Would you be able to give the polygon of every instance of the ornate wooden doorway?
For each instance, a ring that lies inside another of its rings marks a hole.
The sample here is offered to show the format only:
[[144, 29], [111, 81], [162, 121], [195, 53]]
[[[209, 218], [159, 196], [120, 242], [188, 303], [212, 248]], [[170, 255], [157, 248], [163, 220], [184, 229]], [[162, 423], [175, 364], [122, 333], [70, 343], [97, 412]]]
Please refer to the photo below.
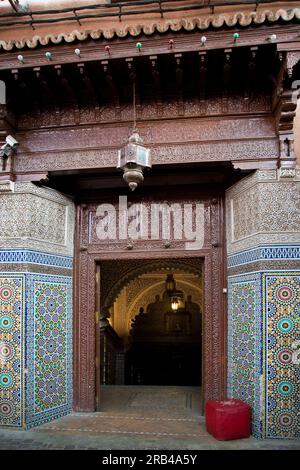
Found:
[[[223, 205], [223, 195], [205, 193], [185, 192], [184, 196], [178, 194], [170, 199], [169, 193], [161, 191], [159, 196], [143, 197], [144, 204], [162, 199], [171, 203], [192, 203], [200, 201], [204, 208], [203, 243], [199, 249], [193, 250], [186, 249], [184, 241], [173, 239], [167, 241], [161, 237], [156, 240], [137, 240], [132, 244], [125, 240], [99, 240], [96, 235], [97, 221], [97, 210], [99, 204], [108, 203], [116, 206], [119, 202], [117, 197], [103, 198], [97, 203], [89, 202], [77, 206], [77, 224], [74, 292], [74, 409], [78, 411], [92, 411], [97, 409], [97, 386], [100, 382], [97, 352], [100, 309], [100, 294], [101, 262], [111, 264], [111, 270], [115, 272], [119, 260], [127, 260], [134, 264], [138, 262], [171, 259], [175, 262], [182, 260], [196, 263], [201, 257], [203, 269], [203, 281], [205, 302], [203, 315], [203, 326], [204, 360], [203, 367], [204, 387], [203, 392], [204, 400], [223, 398], [226, 393], [226, 343], [227, 329], [225, 315], [226, 299], [223, 292], [225, 285]], [[134, 194], [131, 199], [134, 203], [139, 196]]]

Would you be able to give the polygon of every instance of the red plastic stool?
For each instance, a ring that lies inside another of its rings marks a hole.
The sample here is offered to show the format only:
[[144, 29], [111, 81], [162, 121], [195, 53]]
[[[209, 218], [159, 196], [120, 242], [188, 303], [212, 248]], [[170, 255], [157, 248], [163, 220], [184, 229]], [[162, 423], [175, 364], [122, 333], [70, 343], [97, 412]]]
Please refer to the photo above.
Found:
[[228, 399], [223, 401], [207, 401], [205, 409], [206, 425], [206, 430], [218, 440], [230, 440], [246, 438], [250, 437], [251, 433], [251, 407], [240, 400], [234, 399]]

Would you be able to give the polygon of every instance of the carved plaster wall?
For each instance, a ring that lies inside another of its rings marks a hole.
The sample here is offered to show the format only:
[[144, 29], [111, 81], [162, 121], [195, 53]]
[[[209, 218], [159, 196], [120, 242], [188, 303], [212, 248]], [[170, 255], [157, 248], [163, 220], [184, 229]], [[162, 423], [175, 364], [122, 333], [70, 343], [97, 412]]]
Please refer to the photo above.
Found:
[[299, 243], [300, 217], [300, 169], [297, 169], [285, 178], [280, 178], [276, 170], [269, 170], [259, 171], [241, 181], [227, 191], [226, 201], [227, 223], [227, 249], [228, 255], [262, 245]]
[[0, 244], [1, 248], [18, 248], [29, 249], [68, 256], [73, 256], [74, 221], [75, 215], [74, 207], [71, 201], [67, 198], [59, 193], [48, 188], [44, 188], [38, 187], [30, 183], [14, 183], [0, 182], [0, 210], [1, 214], [0, 223]]

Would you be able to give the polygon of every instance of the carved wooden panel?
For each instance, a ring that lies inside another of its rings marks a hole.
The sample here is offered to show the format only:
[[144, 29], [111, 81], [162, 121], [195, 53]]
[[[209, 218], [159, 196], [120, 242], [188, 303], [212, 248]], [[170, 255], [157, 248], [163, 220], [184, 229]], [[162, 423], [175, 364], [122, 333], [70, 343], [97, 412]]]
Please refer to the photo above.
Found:
[[[166, 104], [166, 108], [170, 110], [169, 119], [145, 120], [139, 123], [139, 131], [144, 141], [145, 145], [151, 148], [153, 165], [162, 164], [222, 161], [252, 161], [277, 160], [279, 153], [278, 143], [274, 120], [267, 117], [251, 117], [246, 114], [237, 119], [226, 117], [219, 118], [223, 111], [213, 107], [213, 103], [209, 101], [207, 105], [211, 109], [212, 117], [184, 119], [180, 118], [176, 119], [176, 109], [173, 110], [170, 104]], [[75, 127], [73, 118], [71, 126], [66, 127], [58, 123], [58, 127], [51, 129], [51, 124], [46, 125], [47, 129], [36, 129], [20, 133], [17, 137], [20, 144], [15, 160], [15, 173], [30, 172], [34, 173], [69, 169], [92, 168], [115, 168], [117, 160], [117, 150], [125, 144], [131, 130], [130, 113], [124, 122], [110, 122], [99, 124], [93, 122]], [[229, 105], [236, 110], [236, 101], [230, 101]], [[40, 121], [41, 117], [36, 115], [35, 120]], [[218, 118], [213, 114], [219, 111]], [[58, 152], [57, 147], [58, 142], [60, 147]]]

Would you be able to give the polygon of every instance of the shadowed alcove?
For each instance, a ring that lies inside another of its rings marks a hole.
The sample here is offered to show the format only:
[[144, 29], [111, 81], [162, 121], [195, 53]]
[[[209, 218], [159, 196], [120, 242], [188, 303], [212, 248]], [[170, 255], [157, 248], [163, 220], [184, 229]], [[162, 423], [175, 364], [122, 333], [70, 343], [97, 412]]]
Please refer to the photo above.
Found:
[[118, 291], [113, 298], [109, 293], [104, 303], [109, 313], [108, 321], [101, 327], [100, 346], [100, 380], [103, 385], [133, 385], [200, 386], [202, 381], [202, 327], [203, 299], [201, 265], [198, 269], [190, 269], [173, 261], [146, 265], [135, 275], [129, 276], [124, 285], [119, 281], [120, 286]]

